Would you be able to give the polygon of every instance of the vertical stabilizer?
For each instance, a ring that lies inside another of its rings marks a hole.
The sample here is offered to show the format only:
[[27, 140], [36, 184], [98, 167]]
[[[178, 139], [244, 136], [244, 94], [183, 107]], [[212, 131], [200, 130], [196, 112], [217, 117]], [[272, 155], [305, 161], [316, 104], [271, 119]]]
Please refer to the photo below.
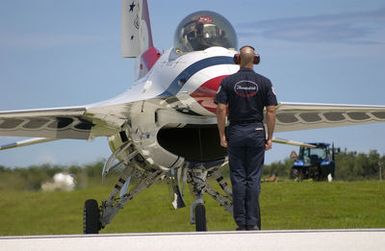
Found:
[[122, 0], [122, 9], [121, 42], [121, 50], [122, 56], [128, 58], [137, 57], [149, 49], [153, 47], [151, 28], [147, 0]]

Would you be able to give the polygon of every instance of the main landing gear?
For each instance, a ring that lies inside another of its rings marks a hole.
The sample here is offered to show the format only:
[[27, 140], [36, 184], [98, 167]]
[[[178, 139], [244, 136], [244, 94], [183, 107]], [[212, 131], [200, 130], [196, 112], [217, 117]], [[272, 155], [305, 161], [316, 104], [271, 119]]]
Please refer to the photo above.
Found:
[[98, 234], [100, 229], [101, 229], [100, 217], [100, 213], [97, 201], [93, 199], [88, 199], [90, 200], [85, 201], [83, 213], [83, 233], [86, 234]]
[[[190, 191], [195, 198], [190, 208], [190, 223], [195, 225], [196, 231], [208, 231], [206, 216], [206, 211], [203, 199], [205, 192], [209, 195], [228, 211], [232, 213], [231, 189], [224, 180], [220, 170], [225, 164], [221, 161], [208, 164], [206, 163], [186, 163], [182, 166], [176, 167], [168, 171], [152, 169], [142, 168], [136, 163], [133, 165], [126, 165], [112, 191], [108, 199], [103, 201], [99, 207], [97, 200], [91, 199], [85, 201], [83, 215], [83, 232], [86, 234], [98, 234], [100, 230], [110, 223], [112, 219], [127, 202], [133, 199], [136, 194], [163, 178], [168, 179], [171, 183], [174, 193], [174, 198], [173, 205], [175, 209], [185, 207], [183, 196], [183, 189], [181, 189], [181, 181], [189, 184]], [[211, 176], [215, 179], [225, 194], [219, 193], [211, 187], [206, 178]], [[138, 181], [133, 187], [129, 187], [131, 177], [135, 177]]]

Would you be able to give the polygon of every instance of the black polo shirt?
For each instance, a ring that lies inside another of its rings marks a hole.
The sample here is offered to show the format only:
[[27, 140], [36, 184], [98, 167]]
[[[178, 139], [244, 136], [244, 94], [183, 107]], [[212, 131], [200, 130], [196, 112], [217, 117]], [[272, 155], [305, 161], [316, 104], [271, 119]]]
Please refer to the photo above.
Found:
[[262, 122], [264, 117], [263, 112], [265, 106], [273, 106], [277, 105], [277, 100], [270, 80], [248, 68], [241, 68], [238, 72], [227, 77], [222, 81], [215, 98], [215, 103], [228, 104], [229, 110], [228, 118], [230, 122], [247, 121], [253, 121]]

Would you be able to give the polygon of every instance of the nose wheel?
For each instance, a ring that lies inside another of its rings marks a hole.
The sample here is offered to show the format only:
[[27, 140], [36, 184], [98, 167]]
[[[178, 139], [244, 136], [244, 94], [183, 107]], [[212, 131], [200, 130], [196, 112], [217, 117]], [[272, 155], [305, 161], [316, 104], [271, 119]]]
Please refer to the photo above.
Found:
[[200, 232], [207, 231], [206, 213], [205, 207], [204, 204], [197, 204], [195, 208], [195, 219], [196, 231]]
[[101, 229], [100, 216], [100, 212], [97, 201], [93, 199], [90, 199], [85, 201], [83, 212], [83, 233], [86, 234], [98, 234], [100, 229]]

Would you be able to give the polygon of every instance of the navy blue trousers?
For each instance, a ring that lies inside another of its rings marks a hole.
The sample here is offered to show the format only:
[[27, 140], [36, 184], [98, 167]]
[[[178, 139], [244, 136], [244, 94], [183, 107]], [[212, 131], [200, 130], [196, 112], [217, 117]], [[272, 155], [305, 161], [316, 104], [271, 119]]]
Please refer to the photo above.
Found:
[[265, 131], [262, 123], [251, 123], [247, 124], [230, 124], [227, 129], [228, 149], [230, 176], [232, 184], [233, 200], [233, 216], [236, 223], [239, 227], [252, 227], [256, 226], [261, 230], [261, 222], [259, 202], [260, 182], [264, 160], [265, 148], [264, 150], [265, 138]]

